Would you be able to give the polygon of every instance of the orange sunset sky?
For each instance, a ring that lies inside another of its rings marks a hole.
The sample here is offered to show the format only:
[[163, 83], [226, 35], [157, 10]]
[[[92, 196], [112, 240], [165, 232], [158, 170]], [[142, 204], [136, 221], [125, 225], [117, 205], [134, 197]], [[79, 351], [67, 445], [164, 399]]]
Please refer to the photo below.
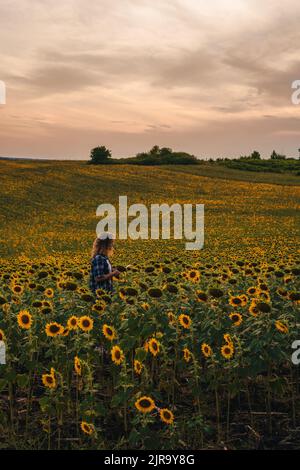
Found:
[[47, 158], [87, 159], [91, 148], [97, 145], [107, 145], [115, 157], [132, 155], [156, 144], [190, 152], [200, 157], [238, 156], [256, 149], [268, 157], [273, 149], [297, 158], [300, 142], [300, 107], [291, 103], [291, 83], [300, 77], [300, 0], [31, 0], [30, 0], [0, 0], [0, 80], [4, 81], [7, 89], [7, 103], [0, 106], [0, 155]]

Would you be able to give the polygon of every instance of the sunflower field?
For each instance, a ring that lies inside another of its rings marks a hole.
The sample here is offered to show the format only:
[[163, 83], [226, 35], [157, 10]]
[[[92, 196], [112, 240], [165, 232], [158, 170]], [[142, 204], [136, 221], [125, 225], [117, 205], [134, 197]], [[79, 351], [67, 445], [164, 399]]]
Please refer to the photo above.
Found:
[[[292, 362], [292, 343], [299, 339], [300, 269], [296, 211], [299, 207], [299, 189], [296, 185], [270, 184], [189, 175], [183, 188], [181, 170], [149, 168], [106, 168], [101, 170], [74, 163], [36, 163], [34, 170], [30, 162], [4, 162], [1, 171], [6, 178], [1, 190], [2, 213], [6, 218], [1, 230], [0, 340], [6, 345], [6, 363], [0, 365], [0, 447], [18, 449], [207, 449], [300, 448], [300, 412], [299, 367]], [[95, 188], [108, 199], [115, 194], [128, 194], [135, 203], [138, 198], [144, 202], [197, 202], [205, 204], [206, 228], [204, 250], [185, 252], [183, 244], [165, 241], [123, 241], [118, 243], [113, 263], [122, 274], [115, 282], [113, 295], [99, 289], [95, 298], [89, 290], [89, 254], [96, 224], [94, 211], [103, 198], [95, 196]], [[79, 201], [76, 207], [69, 205], [70, 200]]]

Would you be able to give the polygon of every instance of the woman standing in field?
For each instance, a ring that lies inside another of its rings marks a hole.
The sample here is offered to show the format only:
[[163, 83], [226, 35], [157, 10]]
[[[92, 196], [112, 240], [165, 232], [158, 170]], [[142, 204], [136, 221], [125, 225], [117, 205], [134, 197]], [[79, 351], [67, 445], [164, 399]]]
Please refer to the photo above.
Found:
[[111, 234], [105, 232], [95, 239], [93, 244], [92, 253], [91, 267], [90, 280], [90, 288], [95, 295], [96, 290], [101, 288], [109, 292], [113, 292], [113, 276], [117, 277], [121, 274], [117, 269], [113, 269], [109, 258], [113, 255], [114, 251], [114, 240]]

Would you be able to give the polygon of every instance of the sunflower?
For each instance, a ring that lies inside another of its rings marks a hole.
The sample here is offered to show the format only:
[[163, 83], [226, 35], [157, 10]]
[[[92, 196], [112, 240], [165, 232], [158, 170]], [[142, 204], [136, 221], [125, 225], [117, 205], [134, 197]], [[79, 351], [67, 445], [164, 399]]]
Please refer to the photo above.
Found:
[[93, 328], [93, 319], [92, 319], [88, 316], [83, 316], [79, 318], [79, 320], [78, 324], [81, 329], [85, 332], [88, 332], [92, 330]]
[[159, 353], [160, 349], [160, 344], [155, 338], [151, 338], [148, 342], [148, 346], [150, 351], [153, 356], [155, 356]]
[[296, 303], [299, 303], [300, 299], [300, 292], [289, 292], [288, 296], [289, 300], [290, 300]]
[[52, 308], [48, 307], [44, 307], [41, 309], [41, 313], [46, 315], [51, 313], [52, 312]]
[[115, 345], [111, 350], [111, 354], [112, 360], [116, 365], [119, 365], [123, 362], [125, 358], [124, 354], [122, 350], [119, 346]]
[[58, 280], [56, 284], [58, 289], [60, 290], [63, 289], [64, 285], [64, 281], [62, 280]]
[[54, 294], [54, 292], [52, 288], [48, 288], [44, 291], [44, 295], [49, 298], [53, 298]]
[[186, 274], [187, 279], [195, 283], [199, 281], [200, 277], [200, 272], [197, 270], [193, 269], [189, 271]]
[[76, 330], [78, 327], [78, 321], [79, 321], [78, 317], [73, 315], [73, 316], [70, 317], [67, 321], [67, 325], [70, 330]]
[[15, 294], [20, 295], [23, 293], [24, 289], [24, 287], [20, 285], [16, 284], [12, 286], [12, 290]]
[[65, 283], [64, 281], [63, 287], [65, 290], [72, 291], [76, 291], [77, 287], [78, 287], [76, 283], [77, 282], [66, 281]]
[[77, 375], [81, 376], [82, 372], [82, 366], [81, 361], [78, 356], [75, 356], [74, 359], [74, 369]]
[[110, 326], [106, 324], [104, 324], [102, 328], [102, 332], [106, 338], [110, 341], [113, 341], [115, 339], [116, 335], [116, 333], [114, 327]]
[[197, 289], [196, 294], [197, 301], [202, 302], [207, 302], [208, 298], [208, 296], [204, 291], [198, 290]]
[[153, 298], [159, 298], [163, 295], [163, 291], [160, 288], [156, 287], [158, 288], [154, 287], [152, 287], [148, 289], [148, 295]]
[[280, 295], [282, 297], [287, 297], [288, 295], [288, 291], [282, 288], [277, 288], [277, 292], [279, 296]]
[[94, 302], [94, 296], [88, 293], [85, 293], [81, 295], [81, 299], [86, 302], [89, 303]]
[[189, 362], [191, 359], [192, 355], [191, 351], [187, 348], [184, 348], [183, 351], [184, 360], [187, 362]]
[[233, 342], [230, 335], [227, 333], [223, 335], [223, 337], [226, 343], [229, 344], [233, 344]]
[[126, 297], [124, 289], [123, 288], [119, 290], [119, 296], [121, 300], [125, 300]]
[[211, 356], [212, 354], [212, 349], [207, 343], [203, 343], [201, 346], [201, 350], [203, 355], [207, 358]]
[[98, 302], [92, 306], [92, 310], [98, 312], [96, 313], [101, 313], [105, 311], [106, 305], [103, 301], [102, 302]]
[[266, 283], [262, 281], [260, 281], [259, 285], [259, 289], [262, 291], [267, 292], [269, 289]]
[[217, 299], [221, 298], [224, 294], [224, 293], [221, 289], [214, 287], [210, 288], [209, 288], [208, 292], [210, 296], [216, 299]]
[[92, 435], [95, 431], [95, 428], [93, 424], [82, 421], [80, 425], [81, 429], [84, 433], [88, 435]]
[[180, 324], [186, 329], [189, 329], [191, 326], [192, 322], [191, 317], [185, 314], [181, 314], [178, 319], [179, 319]]
[[175, 324], [177, 319], [173, 312], [172, 313], [171, 311], [167, 313], [168, 318], [169, 320], [169, 324], [173, 325]]
[[28, 310], [21, 310], [17, 316], [18, 326], [19, 324], [20, 328], [26, 329], [30, 329], [32, 324], [32, 317]]
[[259, 312], [258, 307], [257, 309], [257, 304], [258, 300], [256, 299], [252, 299], [251, 304], [249, 308], [249, 313], [254, 316], [257, 316]]
[[2, 329], [0, 329], [0, 341], [5, 341], [5, 335]]
[[146, 311], [148, 311], [150, 307], [149, 303], [145, 302], [144, 301], [141, 305], [141, 308]]
[[159, 410], [160, 420], [167, 424], [173, 424], [174, 420], [174, 416], [172, 412], [168, 409], [166, 408], [164, 408]]
[[162, 288], [168, 291], [168, 292], [172, 294], [176, 294], [180, 291], [179, 290], [176, 284], [172, 283], [169, 283], [167, 284]]
[[234, 352], [234, 348], [233, 344], [228, 342], [228, 343], [222, 346], [221, 348], [221, 352], [222, 356], [226, 359], [230, 359], [233, 356]]
[[144, 413], [148, 413], [152, 411], [155, 407], [155, 404], [152, 398], [145, 396], [140, 397], [135, 403], [135, 407], [141, 412]]
[[243, 294], [240, 296], [240, 298], [242, 302], [241, 306], [243, 307], [247, 305], [249, 299], [248, 299], [247, 295]]
[[104, 289], [100, 288], [97, 288], [95, 292], [97, 297], [101, 297], [101, 296], [106, 294], [106, 291]]
[[277, 320], [275, 323], [275, 326], [278, 331], [282, 333], [287, 334], [289, 330], [287, 326], [283, 323], [281, 321]]
[[78, 293], [82, 294], [87, 293], [87, 291], [85, 287], [79, 287], [77, 290]]
[[44, 386], [50, 389], [55, 389], [57, 385], [55, 375], [53, 367], [50, 374], [43, 374], [42, 377], [42, 381]]
[[229, 302], [230, 305], [234, 307], [237, 307], [242, 306], [243, 302], [242, 298], [240, 297], [242, 296], [231, 296]]
[[66, 337], [67, 336], [68, 336], [70, 331], [68, 327], [65, 327], [63, 330], [62, 334], [61, 332], [62, 336]]
[[50, 337], [54, 337], [62, 334], [64, 330], [64, 327], [60, 324], [56, 322], [51, 322], [46, 325], [45, 330], [46, 334]]
[[138, 295], [138, 291], [135, 287], [129, 286], [124, 288], [123, 287], [123, 292], [125, 295], [125, 297], [137, 297]]
[[271, 311], [271, 306], [266, 302], [258, 301], [256, 304], [256, 306], [259, 312], [266, 313], [270, 313]]
[[266, 302], [270, 302], [271, 298], [269, 293], [264, 291], [260, 291], [258, 294], [259, 299], [265, 300]]
[[143, 367], [143, 364], [138, 360], [134, 360], [134, 369], [136, 373], [136, 374], [140, 375], [142, 371]]
[[237, 313], [231, 313], [229, 316], [229, 317], [232, 321], [235, 326], [239, 326], [242, 322], [242, 316], [241, 314], [236, 312]]
[[249, 287], [247, 290], [247, 294], [251, 296], [257, 295], [258, 291], [257, 287], [253, 286]]

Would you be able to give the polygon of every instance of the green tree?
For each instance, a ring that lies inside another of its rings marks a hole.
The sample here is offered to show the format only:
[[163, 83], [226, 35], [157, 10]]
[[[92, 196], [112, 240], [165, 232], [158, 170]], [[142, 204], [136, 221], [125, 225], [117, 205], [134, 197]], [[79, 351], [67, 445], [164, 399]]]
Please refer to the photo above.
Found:
[[259, 152], [255, 150], [254, 150], [250, 156], [250, 158], [256, 160], [260, 160], [261, 158], [261, 156]]
[[160, 149], [158, 145], [154, 145], [150, 151], [149, 150], [149, 154], [153, 156], [154, 155], [159, 155], [160, 151]]
[[160, 156], [164, 156], [171, 155], [172, 153], [172, 149], [167, 147], [164, 147], [160, 149], [159, 152]]
[[111, 151], [104, 146], [100, 146], [93, 148], [90, 153], [90, 159], [89, 163], [94, 164], [104, 164], [109, 162], [109, 160], [112, 156]]
[[270, 157], [271, 160], [285, 160], [286, 158], [286, 156], [285, 155], [277, 154], [277, 153], [274, 149]]

